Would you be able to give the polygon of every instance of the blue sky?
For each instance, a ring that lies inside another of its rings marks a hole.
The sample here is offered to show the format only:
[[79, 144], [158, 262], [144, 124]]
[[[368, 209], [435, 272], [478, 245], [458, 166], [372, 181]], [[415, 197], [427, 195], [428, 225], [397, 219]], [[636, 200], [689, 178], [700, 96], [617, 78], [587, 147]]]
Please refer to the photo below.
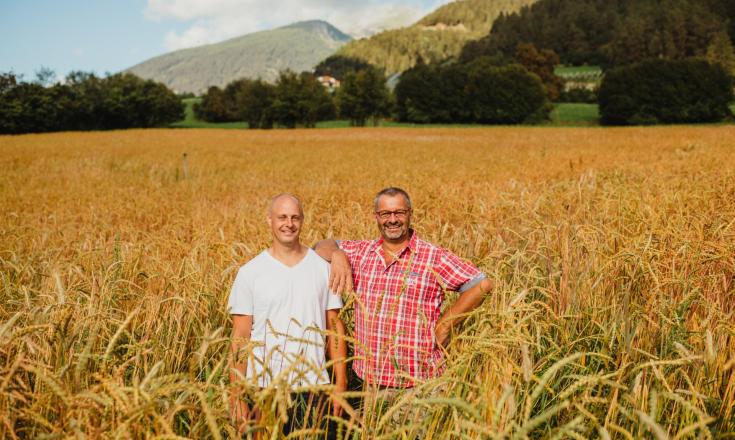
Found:
[[219, 41], [252, 32], [308, 19], [325, 19], [346, 32], [356, 36], [363, 36], [380, 30], [408, 24], [448, 0], [164, 0], [129, 0], [121, 1], [99, 0], [0, 0], [0, 72], [14, 71], [30, 81], [41, 67], [52, 68], [60, 78], [73, 70], [93, 71], [100, 74], [117, 72], [157, 55], [173, 50]]

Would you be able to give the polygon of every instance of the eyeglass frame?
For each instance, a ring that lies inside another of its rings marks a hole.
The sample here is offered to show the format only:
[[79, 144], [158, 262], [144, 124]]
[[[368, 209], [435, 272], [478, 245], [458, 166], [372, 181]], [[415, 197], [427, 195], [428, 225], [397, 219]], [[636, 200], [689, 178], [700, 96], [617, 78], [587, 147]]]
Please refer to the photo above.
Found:
[[383, 220], [387, 220], [391, 218], [391, 216], [395, 216], [396, 218], [403, 219], [407, 218], [412, 212], [412, 209], [399, 209], [401, 210], [390, 211], [386, 210], [380, 211], [374, 211], [374, 213], [379, 219]]

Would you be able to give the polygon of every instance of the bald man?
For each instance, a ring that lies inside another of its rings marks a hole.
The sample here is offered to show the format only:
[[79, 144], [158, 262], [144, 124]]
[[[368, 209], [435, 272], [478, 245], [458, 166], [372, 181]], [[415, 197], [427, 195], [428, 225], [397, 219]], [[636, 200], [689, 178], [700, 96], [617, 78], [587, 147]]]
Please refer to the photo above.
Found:
[[[231, 383], [237, 384], [231, 400], [231, 414], [236, 427], [242, 432], [253, 419], [258, 418], [257, 408], [250, 408], [243, 398], [243, 386], [267, 387], [272, 384], [278, 387], [318, 386], [331, 383], [325, 367], [325, 349], [333, 363], [336, 392], [345, 391], [346, 385], [344, 326], [338, 315], [342, 304], [341, 297], [329, 292], [329, 265], [312, 250], [300, 243], [300, 234], [304, 219], [302, 203], [292, 194], [280, 194], [272, 199], [267, 214], [267, 221], [273, 238], [271, 246], [240, 268], [233, 285], [228, 304], [233, 323], [232, 341]], [[313, 419], [326, 420], [325, 396], [319, 393], [302, 393], [293, 395], [294, 406], [289, 412], [289, 420], [283, 428], [284, 435], [296, 429], [314, 426]], [[333, 400], [331, 407], [332, 416], [339, 416], [342, 408]], [[245, 349], [247, 345], [253, 347], [251, 352]]]

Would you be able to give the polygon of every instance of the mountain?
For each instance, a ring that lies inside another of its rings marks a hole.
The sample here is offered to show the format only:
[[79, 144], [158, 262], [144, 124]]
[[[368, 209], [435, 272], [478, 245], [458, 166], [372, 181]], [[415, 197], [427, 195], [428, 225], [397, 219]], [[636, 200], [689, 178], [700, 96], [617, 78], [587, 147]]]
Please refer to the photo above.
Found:
[[413, 25], [403, 28], [385, 31], [367, 38], [352, 41], [341, 48], [338, 53], [344, 56], [356, 58], [368, 62], [385, 70], [386, 75], [391, 75], [414, 66], [420, 58], [427, 63], [435, 62], [459, 55], [463, 47], [468, 41], [481, 38], [488, 34], [496, 18], [501, 15], [519, 12], [524, 7], [533, 4], [538, 0], [458, 0], [442, 6]]
[[298, 72], [310, 69], [320, 61], [334, 52], [351, 38], [327, 22], [318, 20], [301, 22], [271, 30], [258, 32], [231, 39], [223, 42], [175, 51], [145, 61], [126, 70], [143, 78], [161, 82], [177, 92], [203, 93], [210, 86], [223, 86], [236, 79], [244, 77], [253, 78], [260, 78], [270, 81], [275, 80], [281, 70], [290, 69]]

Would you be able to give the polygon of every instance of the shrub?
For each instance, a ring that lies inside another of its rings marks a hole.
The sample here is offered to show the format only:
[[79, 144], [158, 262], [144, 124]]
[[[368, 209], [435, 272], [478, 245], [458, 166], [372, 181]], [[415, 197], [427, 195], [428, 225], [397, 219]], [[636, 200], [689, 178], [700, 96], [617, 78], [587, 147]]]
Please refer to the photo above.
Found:
[[733, 100], [732, 79], [721, 66], [710, 64], [703, 60], [694, 59], [674, 60], [653, 59], [611, 70], [604, 77], [598, 93], [599, 97], [601, 123], [609, 125], [629, 125], [667, 123], [692, 123], [720, 121], [731, 114], [727, 104]]

